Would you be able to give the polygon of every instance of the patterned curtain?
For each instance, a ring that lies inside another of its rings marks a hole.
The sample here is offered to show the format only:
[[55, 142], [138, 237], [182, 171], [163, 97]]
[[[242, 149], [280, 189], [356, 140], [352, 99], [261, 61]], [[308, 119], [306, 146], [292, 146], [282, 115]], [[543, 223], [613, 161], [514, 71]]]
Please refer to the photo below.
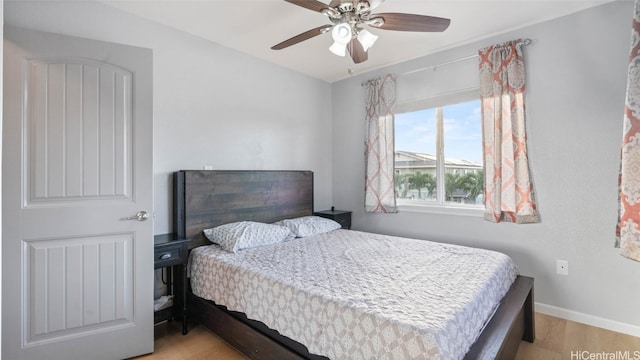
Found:
[[640, 221], [640, 1], [636, 0], [632, 25], [631, 49], [629, 58], [627, 92], [624, 115], [623, 136], [621, 154], [621, 163], [619, 179], [619, 220], [617, 226], [617, 235], [616, 247], [621, 247], [621, 255], [640, 262], [640, 231], [639, 227]]
[[535, 201], [533, 184], [530, 175], [527, 153], [525, 126], [525, 67], [521, 47], [524, 41], [517, 40], [479, 50], [479, 65], [483, 131], [484, 137], [485, 191], [485, 219], [493, 222], [536, 223], [540, 221]]
[[394, 124], [393, 109], [396, 99], [396, 84], [395, 77], [390, 74], [364, 83], [366, 90], [366, 120], [367, 132], [365, 142], [366, 177], [365, 190], [365, 208], [367, 212], [378, 213], [392, 213], [397, 212], [394, 185]]

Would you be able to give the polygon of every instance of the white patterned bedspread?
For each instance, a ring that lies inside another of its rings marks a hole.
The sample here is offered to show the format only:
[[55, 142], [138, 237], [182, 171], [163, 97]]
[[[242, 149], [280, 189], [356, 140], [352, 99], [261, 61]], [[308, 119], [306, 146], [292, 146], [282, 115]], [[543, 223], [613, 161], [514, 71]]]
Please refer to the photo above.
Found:
[[310, 353], [327, 356], [332, 359], [462, 359], [519, 273], [510, 258], [497, 252], [445, 244], [346, 230], [337, 230], [328, 233], [233, 253], [223, 251], [216, 245], [200, 247], [191, 251], [190, 276], [194, 294], [235, 311], [244, 312], [248, 318], [259, 320], [284, 335], [306, 345]]

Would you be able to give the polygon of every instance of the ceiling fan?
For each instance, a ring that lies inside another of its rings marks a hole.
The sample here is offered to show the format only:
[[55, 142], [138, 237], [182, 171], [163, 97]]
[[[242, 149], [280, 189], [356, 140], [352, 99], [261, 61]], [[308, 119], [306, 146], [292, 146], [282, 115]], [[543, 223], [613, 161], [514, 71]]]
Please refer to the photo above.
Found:
[[365, 29], [365, 25], [380, 29], [387, 30], [421, 32], [441, 32], [447, 29], [450, 23], [450, 19], [415, 14], [393, 13], [382, 13], [374, 14], [370, 12], [385, 0], [332, 0], [328, 5], [316, 0], [284, 0], [290, 3], [327, 15], [332, 24], [323, 25], [299, 34], [272, 47], [273, 50], [280, 50], [322, 34], [331, 32], [334, 42], [329, 49], [333, 53], [339, 56], [345, 56], [347, 49], [355, 64], [368, 60], [367, 50], [374, 44], [378, 37]]

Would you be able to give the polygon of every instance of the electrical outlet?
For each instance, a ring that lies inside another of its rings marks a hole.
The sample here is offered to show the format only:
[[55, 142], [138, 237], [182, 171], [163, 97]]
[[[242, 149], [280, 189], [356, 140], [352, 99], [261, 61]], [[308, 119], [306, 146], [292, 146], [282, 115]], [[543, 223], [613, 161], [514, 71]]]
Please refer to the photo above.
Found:
[[213, 166], [211, 165], [204, 165], [203, 168], [203, 170], [213, 170]]
[[557, 274], [562, 275], [568, 276], [569, 272], [568, 263], [568, 261], [564, 260], [557, 260], [556, 269]]

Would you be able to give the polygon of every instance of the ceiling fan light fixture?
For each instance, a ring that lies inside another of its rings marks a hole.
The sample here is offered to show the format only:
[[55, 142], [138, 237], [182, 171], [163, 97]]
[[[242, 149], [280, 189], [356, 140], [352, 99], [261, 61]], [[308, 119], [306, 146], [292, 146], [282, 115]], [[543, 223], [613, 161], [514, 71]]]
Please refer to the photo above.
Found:
[[351, 26], [348, 24], [343, 22], [334, 26], [332, 30], [332, 34], [333, 40], [337, 43], [345, 44], [349, 43], [352, 37], [352, 33]]
[[368, 49], [372, 47], [379, 37], [375, 35], [365, 29], [361, 29], [363, 30], [360, 30], [357, 37], [364, 49], [364, 51], [368, 51]]
[[334, 26], [332, 30], [332, 35], [334, 42], [329, 49], [333, 54], [340, 56], [346, 56], [346, 48], [347, 44], [351, 41], [352, 37], [352, 33], [351, 26], [348, 24], [343, 22]]
[[344, 57], [346, 54], [346, 50], [347, 44], [340, 43], [336, 42], [334, 42], [329, 48], [330, 51], [335, 55]]

